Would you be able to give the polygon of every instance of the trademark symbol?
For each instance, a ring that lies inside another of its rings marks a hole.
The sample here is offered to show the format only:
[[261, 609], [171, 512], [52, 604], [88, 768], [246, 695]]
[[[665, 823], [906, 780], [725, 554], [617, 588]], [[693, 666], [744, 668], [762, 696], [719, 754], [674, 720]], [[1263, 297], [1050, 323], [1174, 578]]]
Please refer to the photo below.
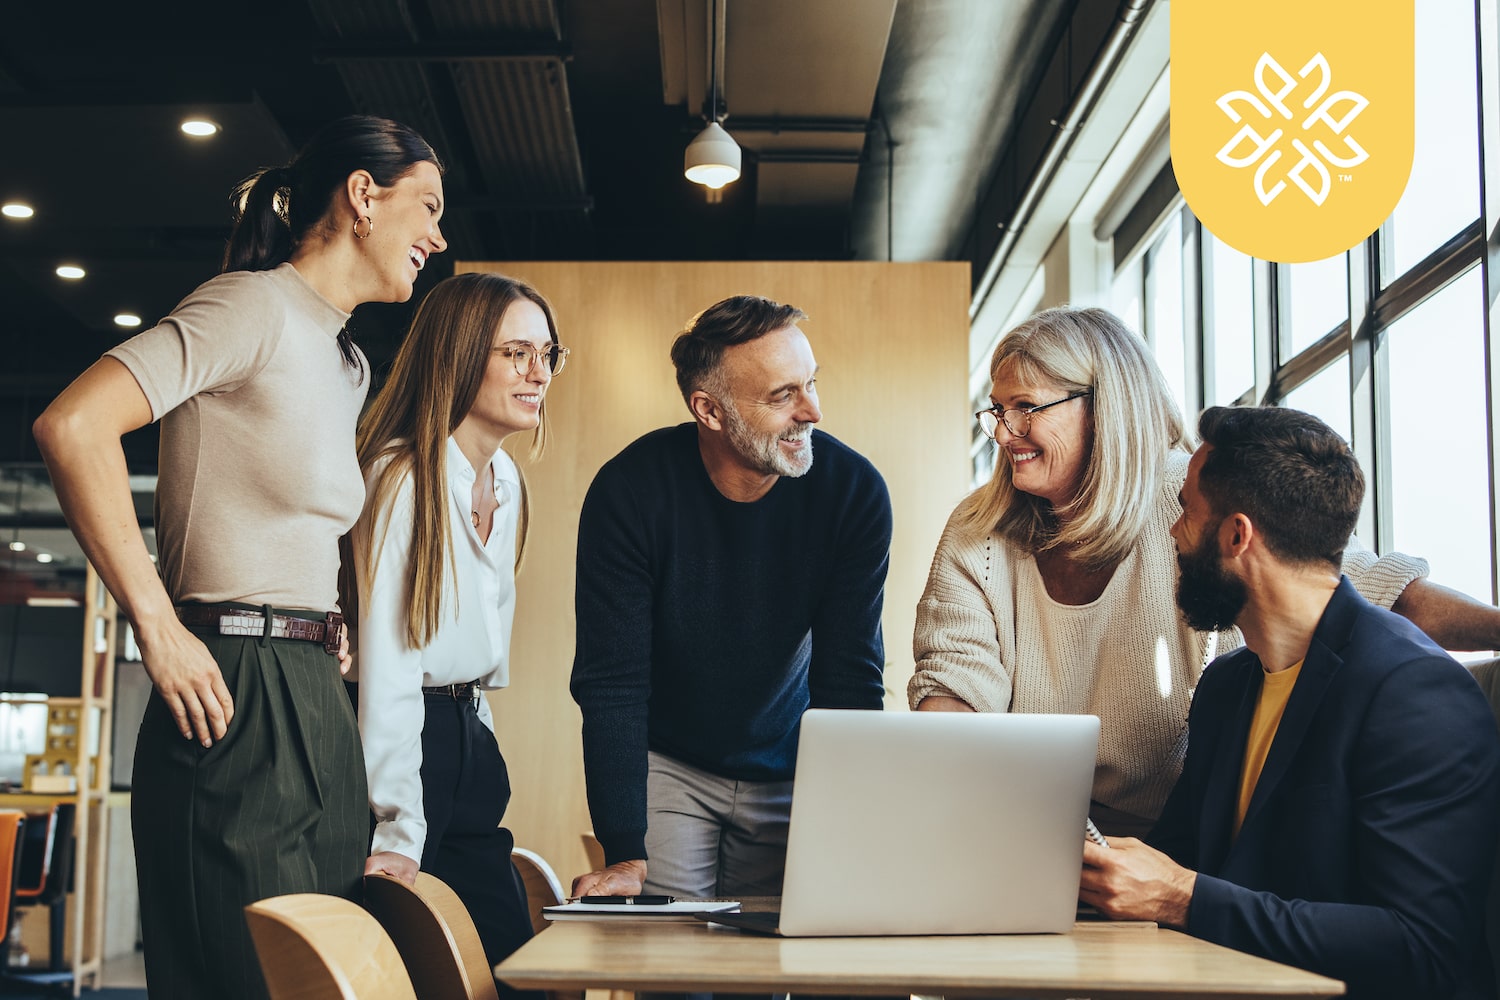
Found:
[[1341, 182], [1349, 182], [1353, 179], [1351, 174], [1344, 174], [1342, 173], [1337, 176]]

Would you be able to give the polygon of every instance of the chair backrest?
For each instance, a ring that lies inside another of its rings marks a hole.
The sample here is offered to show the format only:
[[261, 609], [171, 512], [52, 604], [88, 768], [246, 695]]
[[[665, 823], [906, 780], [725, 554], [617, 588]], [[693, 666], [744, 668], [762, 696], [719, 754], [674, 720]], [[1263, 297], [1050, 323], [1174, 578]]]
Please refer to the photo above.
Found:
[[417, 1000], [409, 977], [395, 946], [375, 918], [353, 902], [331, 895], [303, 893], [268, 898], [246, 906], [245, 914], [272, 1000]]
[[538, 933], [547, 927], [548, 923], [542, 912], [543, 907], [560, 904], [566, 900], [559, 879], [549, 864], [535, 852], [521, 848], [513, 848], [512, 861], [519, 872], [524, 885], [534, 933]]
[[[1500, 985], [1500, 842], [1497, 842], [1497, 853], [1496, 870], [1492, 879], [1486, 907], [1485, 926], [1485, 938], [1496, 983]], [[1500, 725], [1500, 659], [1489, 659], [1467, 665], [1487, 698]]]
[[17, 905], [49, 905], [64, 898], [69, 890], [71, 881], [76, 803], [57, 803], [48, 812], [30, 814], [25, 826], [16, 889]]
[[466, 908], [450, 887], [428, 872], [418, 872], [414, 886], [384, 874], [365, 877], [365, 904], [393, 940], [411, 978], [418, 1000], [498, 1000], [497, 989], [479, 935]]
[[580, 835], [591, 871], [599, 871], [605, 868], [605, 853], [602, 845], [598, 840], [593, 831], [589, 830]]
[[24, 811], [0, 809], [0, 912], [0, 941], [4, 940], [10, 929], [10, 924], [20, 864], [20, 857], [26, 822]]

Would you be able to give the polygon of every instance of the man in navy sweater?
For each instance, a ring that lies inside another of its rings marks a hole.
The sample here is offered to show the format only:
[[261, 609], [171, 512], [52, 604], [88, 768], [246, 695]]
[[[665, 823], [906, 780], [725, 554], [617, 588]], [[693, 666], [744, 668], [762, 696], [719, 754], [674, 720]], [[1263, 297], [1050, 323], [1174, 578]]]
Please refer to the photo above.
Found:
[[649, 432], [603, 466], [591, 485], [580, 515], [576, 586], [577, 646], [570, 689], [582, 712], [586, 783], [591, 816], [608, 867], [574, 879], [573, 895], [661, 893], [691, 897], [780, 894], [800, 716], [809, 707], [880, 709], [882, 704], [884, 655], [880, 621], [893, 523], [885, 482], [867, 459], [813, 426], [820, 420], [813, 351], [796, 324], [807, 317], [796, 308], [753, 296], [735, 296], [704, 310], [676, 340], [670, 354], [693, 422]]
[[1359, 513], [1364, 479], [1346, 444], [1319, 419], [1287, 408], [1215, 408], [1203, 412], [1199, 429], [1204, 443], [1192, 459], [1182, 491], [1182, 515], [1173, 528], [1181, 569], [1177, 603], [1193, 628], [1240, 627], [1247, 645], [1212, 662], [1203, 674], [1192, 701], [1185, 768], [1148, 842], [1112, 837], [1109, 849], [1085, 843], [1081, 898], [1113, 917], [1152, 919], [1198, 937], [1346, 981], [1350, 998], [1495, 997], [1481, 937], [1500, 814], [1500, 737], [1487, 702], [1468, 673], [1408, 620], [1367, 603], [1339, 573], [1340, 554]]

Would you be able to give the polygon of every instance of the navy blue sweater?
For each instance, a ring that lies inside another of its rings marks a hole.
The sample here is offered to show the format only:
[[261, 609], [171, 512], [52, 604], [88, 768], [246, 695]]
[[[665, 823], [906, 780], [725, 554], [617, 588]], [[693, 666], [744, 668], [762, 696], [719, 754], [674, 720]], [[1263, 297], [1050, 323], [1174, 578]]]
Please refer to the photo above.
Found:
[[645, 857], [647, 748], [724, 777], [739, 780], [786, 780], [793, 776], [800, 716], [807, 707], [881, 708], [884, 656], [880, 622], [892, 527], [890, 500], [883, 478], [866, 459], [825, 433], [813, 431], [814, 465], [804, 477], [779, 479], [765, 496], [749, 504], [727, 500], [712, 483], [699, 455], [695, 423], [647, 433], [602, 467], [590, 487], [580, 515], [576, 584], [577, 644], [570, 689], [582, 712], [587, 793], [594, 829], [609, 863]]

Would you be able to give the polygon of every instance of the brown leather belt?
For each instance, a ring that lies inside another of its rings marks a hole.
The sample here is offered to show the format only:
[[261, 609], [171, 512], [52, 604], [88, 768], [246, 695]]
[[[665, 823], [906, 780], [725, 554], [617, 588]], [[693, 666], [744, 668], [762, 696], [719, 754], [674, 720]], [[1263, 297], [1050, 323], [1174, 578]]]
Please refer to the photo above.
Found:
[[[214, 628], [219, 635], [262, 638], [267, 632], [265, 616], [262, 612], [228, 605], [200, 604], [179, 605], [175, 610], [183, 625]], [[321, 643], [326, 652], [335, 656], [339, 654], [345, 631], [343, 614], [328, 611], [322, 620], [313, 620], [284, 615], [272, 614], [269, 634], [271, 638], [281, 638]]]
[[422, 687], [422, 694], [451, 697], [454, 701], [476, 699], [479, 695], [480, 689], [477, 683], [473, 682], [465, 683]]

